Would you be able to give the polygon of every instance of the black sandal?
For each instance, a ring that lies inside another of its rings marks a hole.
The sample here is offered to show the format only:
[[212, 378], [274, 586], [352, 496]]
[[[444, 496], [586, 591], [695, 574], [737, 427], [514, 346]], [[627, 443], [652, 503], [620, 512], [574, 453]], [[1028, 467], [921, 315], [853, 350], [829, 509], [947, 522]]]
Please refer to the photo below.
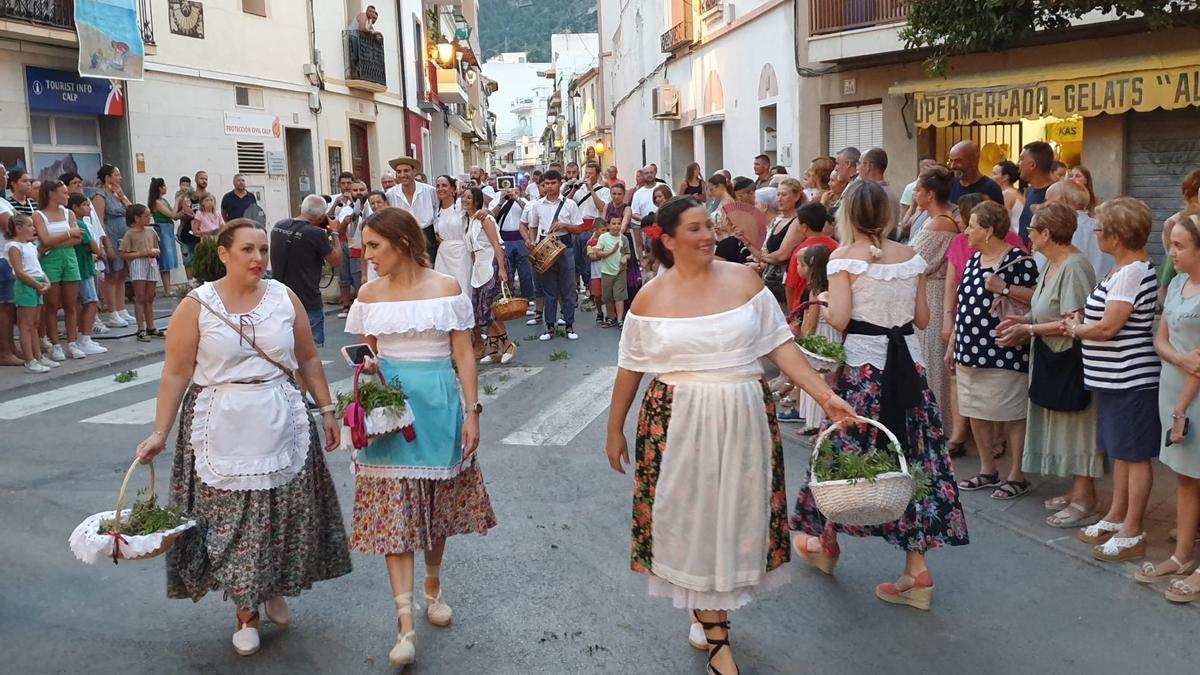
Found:
[[[729, 635], [729, 628], [730, 624], [728, 620], [712, 623], [700, 621], [698, 615], [693, 612], [693, 616], [701, 625], [705, 632], [705, 638], [710, 648], [708, 654], [708, 658], [706, 666], [706, 671], [711, 675], [725, 675], [713, 667], [712, 662], [715, 655], [722, 649], [730, 646]], [[726, 632], [725, 638], [717, 639], [712, 638], [707, 635], [707, 631], [714, 628], [723, 628]], [[740, 675], [740, 669], [736, 669], [732, 675]]]
[[988, 474], [984, 474], [980, 473], [965, 481], [961, 481], [957, 484], [959, 489], [965, 491], [975, 491], [1000, 485], [999, 472]]
[[146, 331], [142, 330], [136, 333], [136, 337], [137, 341], [142, 342], [150, 342], [151, 340]]
[[991, 496], [994, 499], [1004, 501], [1012, 500], [1018, 498], [1027, 494], [1030, 488], [1030, 483], [1028, 480], [1016, 481], [1006, 480], [1001, 482]]

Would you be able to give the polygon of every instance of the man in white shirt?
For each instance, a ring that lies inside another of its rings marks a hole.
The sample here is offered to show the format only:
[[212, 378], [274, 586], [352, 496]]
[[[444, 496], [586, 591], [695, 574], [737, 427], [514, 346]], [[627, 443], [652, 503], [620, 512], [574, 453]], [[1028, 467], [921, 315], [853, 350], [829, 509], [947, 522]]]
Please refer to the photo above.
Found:
[[516, 272], [521, 298], [534, 299], [534, 277], [529, 260], [529, 251], [522, 233], [521, 221], [527, 202], [519, 189], [511, 188], [499, 192], [497, 198], [493, 203], [492, 215], [499, 227], [501, 240], [505, 251], [506, 267], [510, 273]]
[[597, 223], [603, 224], [605, 211], [611, 201], [610, 192], [601, 179], [599, 163], [590, 162], [585, 165], [585, 177], [582, 183], [572, 194], [572, 199], [580, 207], [582, 218], [582, 233], [574, 238], [575, 272], [586, 293], [589, 289], [591, 280], [591, 261], [587, 254], [588, 242]]
[[577, 340], [578, 336], [574, 330], [574, 318], [576, 297], [574, 257], [571, 253], [573, 237], [580, 234], [583, 222], [580, 208], [575, 202], [560, 195], [561, 174], [552, 169], [542, 175], [541, 190], [545, 196], [529, 205], [522, 215], [522, 234], [531, 249], [546, 236], [557, 236], [567, 249], [548, 271], [539, 275], [541, 288], [545, 296], [544, 307], [544, 319], [547, 327], [545, 333], [538, 338], [542, 341], [552, 340], [555, 335], [555, 325], [560, 305], [568, 340]]
[[[1090, 204], [1090, 195], [1086, 189], [1073, 182], [1065, 180], [1049, 185], [1046, 194], [1046, 203], [1062, 203], [1076, 210], [1077, 214], [1077, 226], [1071, 243], [1089, 259], [1098, 280], [1105, 278], [1115, 265], [1114, 258], [1100, 250], [1095, 230], [1097, 221], [1085, 211]], [[1034, 258], [1040, 270], [1044, 270], [1048, 260], [1041, 254], [1034, 252]]]
[[416, 181], [416, 175], [420, 170], [420, 164], [415, 158], [404, 156], [392, 160], [388, 163], [396, 174], [397, 184], [386, 192], [387, 200], [390, 206], [403, 209], [411, 213], [424, 231], [427, 239], [427, 248], [431, 266], [436, 257], [437, 247], [433, 225], [433, 221], [437, 211], [437, 202], [436, 190], [433, 186]]
[[631, 199], [632, 217], [632, 227], [640, 230], [642, 217], [657, 210], [653, 202], [653, 191], [658, 185], [656, 178], [656, 173], [649, 165], [639, 170], [637, 174], [638, 186]]
[[525, 190], [526, 198], [529, 201], [537, 200], [541, 197], [541, 193], [539, 185], [542, 177], [542, 172], [539, 170], [535, 170], [530, 176], [528, 183]]

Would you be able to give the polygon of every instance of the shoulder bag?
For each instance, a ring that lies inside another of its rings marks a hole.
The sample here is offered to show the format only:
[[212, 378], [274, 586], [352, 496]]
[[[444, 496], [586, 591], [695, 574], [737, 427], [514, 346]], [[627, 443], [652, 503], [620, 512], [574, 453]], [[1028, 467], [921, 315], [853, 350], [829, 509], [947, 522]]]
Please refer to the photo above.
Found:
[[1064, 412], [1078, 412], [1086, 409], [1091, 401], [1091, 392], [1085, 388], [1081, 342], [1075, 339], [1067, 350], [1056, 352], [1040, 337], [1034, 337], [1032, 347], [1033, 362], [1028, 392], [1032, 402], [1049, 410]]
[[[1020, 319], [1030, 314], [1031, 310], [1031, 304], [1018, 300], [1011, 296], [1000, 295], [994, 298], [989, 313], [1001, 322], [1007, 319]], [[1032, 260], [1032, 256], [1022, 255], [1007, 263], [1000, 266], [991, 274], [998, 275], [1006, 269], [1025, 260]]]

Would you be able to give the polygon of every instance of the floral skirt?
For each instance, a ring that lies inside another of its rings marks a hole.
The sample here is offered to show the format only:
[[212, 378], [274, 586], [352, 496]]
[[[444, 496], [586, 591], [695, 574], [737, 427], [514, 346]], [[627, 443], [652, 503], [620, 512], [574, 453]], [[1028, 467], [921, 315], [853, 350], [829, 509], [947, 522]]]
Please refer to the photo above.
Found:
[[[944, 546], [966, 545], [969, 541], [964, 513], [960, 503], [952, 465], [946, 450], [945, 436], [938, 406], [926, 380], [924, 367], [917, 365], [923, 400], [921, 405], [908, 411], [905, 437], [892, 430], [905, 444], [907, 460], [910, 466], [920, 466], [932, 482], [931, 494], [922, 501], [910, 505], [902, 518], [894, 522], [877, 526], [834, 526], [835, 530], [854, 536], [878, 536], [905, 551], [923, 552]], [[879, 419], [880, 411], [882, 371], [870, 365], [844, 368], [836, 390], [859, 414], [872, 419]], [[791, 528], [815, 537], [823, 533], [828, 523], [817, 507], [807, 483], [811, 478], [811, 468], [806, 483], [797, 500]], [[878, 431], [872, 426], [845, 433], [830, 435], [835, 452], [859, 452], [874, 447]]]
[[199, 387], [193, 386], [185, 396], [171, 478], [170, 505], [196, 518], [199, 527], [186, 531], [167, 553], [167, 593], [170, 598], [188, 598], [198, 602], [208, 591], [225, 590], [240, 608], [252, 608], [275, 596], [296, 596], [317, 582], [349, 574], [352, 568], [336, 492], [323, 455], [316, 426], [310, 422], [311, 441], [307, 463], [301, 473], [286, 484], [269, 490], [238, 491], [220, 490], [202, 483], [195, 473], [195, 454], [190, 444], [193, 407]]
[[736, 377], [728, 381], [712, 381], [711, 375], [674, 373], [669, 383], [656, 378], [646, 390], [638, 420], [633, 504], [631, 569], [649, 576], [649, 595], [672, 598], [675, 607], [714, 610], [736, 609], [761, 594], [787, 581], [790, 556], [783, 455], [773, 401], [767, 384], [760, 379]]
[[452, 478], [440, 480], [358, 476], [353, 510], [351, 546], [355, 552], [382, 555], [399, 555], [432, 548], [435, 543], [451, 536], [470, 533], [485, 534], [496, 525], [496, 519], [477, 460]]
[[476, 326], [480, 328], [485, 328], [494, 321], [494, 316], [492, 305], [500, 293], [500, 284], [498, 272], [498, 263], [493, 261], [492, 267], [493, 271], [492, 276], [486, 283], [479, 287], [472, 288], [470, 296], [473, 304]]

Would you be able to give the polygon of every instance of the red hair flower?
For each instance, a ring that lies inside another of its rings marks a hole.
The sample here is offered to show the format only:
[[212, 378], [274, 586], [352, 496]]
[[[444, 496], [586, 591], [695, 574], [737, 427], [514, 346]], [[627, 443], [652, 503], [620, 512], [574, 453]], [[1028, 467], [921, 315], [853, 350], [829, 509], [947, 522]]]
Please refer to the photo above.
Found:
[[643, 229], [643, 233], [646, 238], [653, 240], [659, 240], [663, 234], [663, 230], [661, 226], [657, 225], [652, 225]]

